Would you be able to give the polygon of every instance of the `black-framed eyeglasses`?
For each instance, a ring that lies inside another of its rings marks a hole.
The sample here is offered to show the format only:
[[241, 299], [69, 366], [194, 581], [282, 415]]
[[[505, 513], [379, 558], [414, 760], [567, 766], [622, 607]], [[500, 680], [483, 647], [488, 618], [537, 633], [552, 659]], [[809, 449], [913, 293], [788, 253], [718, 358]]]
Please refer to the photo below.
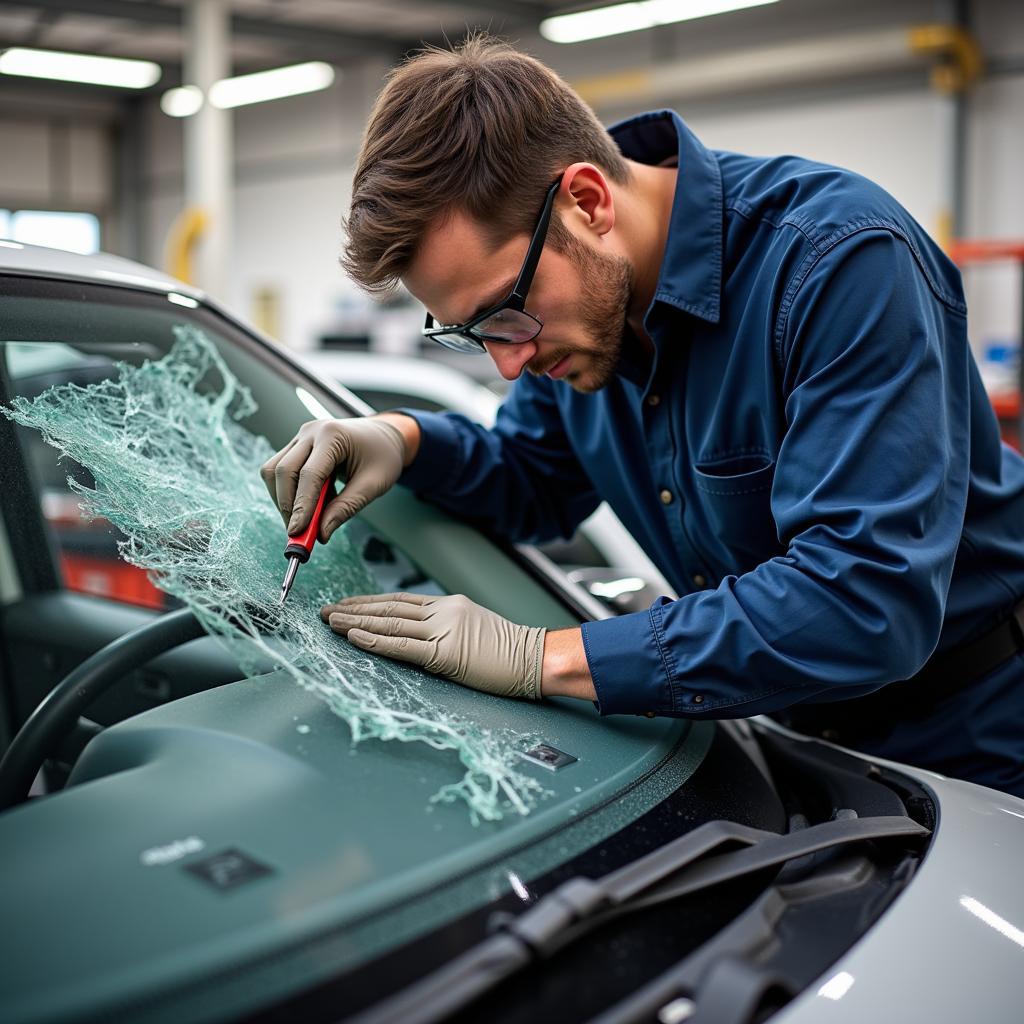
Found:
[[521, 269], [512, 291], [504, 300], [459, 325], [437, 325], [429, 311], [421, 334], [451, 349], [463, 352], [481, 353], [486, 351], [483, 340], [511, 344], [519, 344], [535, 339], [543, 327], [542, 321], [525, 311], [526, 298], [536, 270], [545, 241], [555, 198], [562, 180], [561, 175], [549, 187]]

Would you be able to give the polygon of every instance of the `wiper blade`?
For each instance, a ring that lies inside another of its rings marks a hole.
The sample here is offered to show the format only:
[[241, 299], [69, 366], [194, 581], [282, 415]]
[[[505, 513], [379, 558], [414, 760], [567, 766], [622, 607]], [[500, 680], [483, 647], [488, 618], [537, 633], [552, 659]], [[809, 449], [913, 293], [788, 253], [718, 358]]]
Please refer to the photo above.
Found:
[[[931, 831], [906, 816], [886, 816], [866, 818], [842, 818], [783, 835], [727, 821], [711, 821], [597, 880], [581, 877], [571, 878], [521, 914], [502, 921], [496, 933], [402, 991], [354, 1017], [351, 1024], [382, 1024], [400, 1019], [405, 1024], [431, 1024], [459, 1010], [535, 960], [549, 958], [565, 946], [617, 916], [689, 894], [826, 849], [869, 840], [924, 839]], [[714, 854], [715, 849], [737, 845], [743, 848]]]

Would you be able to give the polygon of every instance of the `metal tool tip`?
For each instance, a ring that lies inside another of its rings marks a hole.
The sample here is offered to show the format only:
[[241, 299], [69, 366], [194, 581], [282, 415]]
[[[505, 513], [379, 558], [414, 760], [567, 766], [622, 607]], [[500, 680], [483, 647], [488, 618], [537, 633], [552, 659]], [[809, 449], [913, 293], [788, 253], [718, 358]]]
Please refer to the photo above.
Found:
[[287, 569], [282, 587], [279, 603], [279, 607], [283, 605], [294, 581], [299, 563], [297, 558], [289, 556], [289, 564]]

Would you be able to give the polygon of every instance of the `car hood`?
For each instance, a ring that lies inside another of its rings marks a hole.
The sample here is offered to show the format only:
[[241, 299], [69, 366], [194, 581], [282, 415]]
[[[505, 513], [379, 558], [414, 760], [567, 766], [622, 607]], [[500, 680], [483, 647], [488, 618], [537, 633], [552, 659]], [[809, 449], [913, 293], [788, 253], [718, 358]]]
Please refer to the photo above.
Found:
[[1024, 889], [1019, 882], [1024, 855], [1024, 801], [984, 787], [851, 751], [855, 755], [911, 777], [932, 794], [938, 818], [929, 848], [913, 878], [880, 919], [832, 968], [771, 1020], [777, 1024], [859, 1024], [871, 1020], [927, 1021], [936, 1024], [966, 1020], [1007, 1021], [1020, 1019], [1019, 977], [1024, 955]]

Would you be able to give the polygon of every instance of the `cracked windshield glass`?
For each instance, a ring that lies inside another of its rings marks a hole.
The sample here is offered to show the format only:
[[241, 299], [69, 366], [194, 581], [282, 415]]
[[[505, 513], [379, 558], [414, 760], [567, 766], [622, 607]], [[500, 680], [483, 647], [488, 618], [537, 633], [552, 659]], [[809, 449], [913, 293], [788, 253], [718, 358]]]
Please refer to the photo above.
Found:
[[22, 450], [35, 477], [67, 587], [158, 609], [184, 604], [227, 646], [247, 675], [259, 674], [270, 661], [346, 721], [356, 742], [368, 739], [422, 743], [453, 762], [452, 779], [432, 799], [464, 802], [473, 821], [527, 813], [541, 795], [541, 785], [518, 769], [520, 752], [531, 746], [531, 736], [486, 730], [447, 710], [441, 688], [452, 685], [413, 668], [360, 652], [320, 622], [320, 606], [349, 594], [401, 591], [444, 594], [443, 581], [427, 578], [393, 538], [380, 537], [358, 516], [309, 559], [284, 607], [277, 607], [283, 573], [285, 529], [258, 473], [259, 466], [307, 420], [343, 412], [325, 393], [317, 396], [257, 355], [251, 339], [189, 297], [83, 286], [48, 296], [44, 287], [26, 285], [25, 294], [5, 296], [0, 338], [7, 389], [15, 397], [6, 412], [18, 425]]

